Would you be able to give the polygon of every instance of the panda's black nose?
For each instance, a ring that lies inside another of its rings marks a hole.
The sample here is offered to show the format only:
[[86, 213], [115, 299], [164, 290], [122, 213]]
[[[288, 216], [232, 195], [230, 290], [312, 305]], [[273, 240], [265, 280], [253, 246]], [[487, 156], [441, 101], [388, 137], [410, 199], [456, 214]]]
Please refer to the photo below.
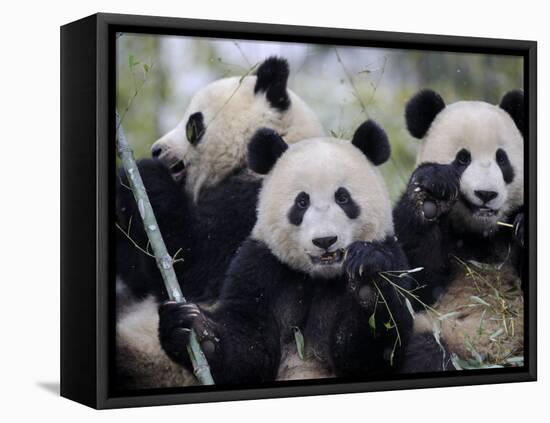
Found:
[[337, 236], [331, 236], [329, 237], [322, 237], [313, 239], [312, 242], [315, 246], [328, 250], [329, 247], [337, 241]]
[[151, 154], [153, 158], [158, 158], [160, 155], [162, 151], [162, 147], [157, 145], [153, 145], [153, 146], [151, 149]]
[[492, 200], [498, 196], [498, 193], [494, 191], [476, 190], [474, 192], [476, 196], [480, 199], [485, 203], [486, 203]]

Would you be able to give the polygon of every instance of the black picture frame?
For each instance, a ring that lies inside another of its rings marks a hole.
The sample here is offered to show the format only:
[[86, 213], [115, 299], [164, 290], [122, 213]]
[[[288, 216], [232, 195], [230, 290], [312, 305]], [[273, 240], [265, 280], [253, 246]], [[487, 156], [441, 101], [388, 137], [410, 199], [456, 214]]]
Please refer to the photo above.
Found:
[[[537, 44], [533, 41], [526, 41], [294, 26], [99, 13], [61, 27], [61, 395], [94, 408], [111, 408], [327, 394], [531, 381], [537, 378], [536, 306], [537, 256], [536, 142], [537, 136]], [[117, 32], [182, 35], [346, 45], [439, 51], [468, 52], [523, 56], [524, 62], [525, 94], [528, 120], [525, 135], [525, 186], [528, 244], [527, 252], [528, 268], [525, 296], [526, 318], [525, 344], [526, 348], [525, 366], [520, 368], [480, 370], [434, 374], [404, 375], [391, 379], [366, 382], [325, 381], [290, 382], [268, 387], [242, 387], [227, 389], [220, 387], [201, 387], [182, 390], [156, 390], [133, 395], [115, 395], [109, 384], [109, 360], [113, 344], [112, 334], [114, 277], [112, 252], [113, 190], [115, 151], [115, 36]]]

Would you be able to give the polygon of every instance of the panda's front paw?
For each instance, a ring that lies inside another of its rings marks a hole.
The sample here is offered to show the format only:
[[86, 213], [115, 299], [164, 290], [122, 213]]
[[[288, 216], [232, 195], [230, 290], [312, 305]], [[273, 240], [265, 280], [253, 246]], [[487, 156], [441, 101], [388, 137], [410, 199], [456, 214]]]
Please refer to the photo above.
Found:
[[452, 165], [445, 165], [434, 163], [426, 163], [419, 166], [413, 174], [409, 183], [408, 190], [409, 197], [415, 205], [420, 215], [426, 220], [431, 221], [435, 220], [450, 210], [459, 196], [460, 184], [460, 176]]
[[372, 242], [354, 242], [348, 247], [343, 265], [346, 273], [349, 279], [349, 283], [348, 287], [350, 291], [362, 305], [368, 305], [375, 296], [375, 289], [372, 282], [377, 277], [380, 272], [392, 270], [393, 262], [391, 254], [382, 243]]
[[521, 248], [524, 248], [524, 220], [525, 220], [523, 212], [517, 214], [514, 220], [513, 225], [514, 240], [516, 241]]
[[214, 324], [204, 314], [196, 304], [192, 303], [178, 303], [170, 301], [163, 304], [159, 307], [159, 337], [161, 345], [170, 358], [190, 369], [191, 365], [187, 351], [191, 330], [195, 331], [203, 351], [207, 358], [215, 354], [219, 347], [219, 338], [215, 335]]

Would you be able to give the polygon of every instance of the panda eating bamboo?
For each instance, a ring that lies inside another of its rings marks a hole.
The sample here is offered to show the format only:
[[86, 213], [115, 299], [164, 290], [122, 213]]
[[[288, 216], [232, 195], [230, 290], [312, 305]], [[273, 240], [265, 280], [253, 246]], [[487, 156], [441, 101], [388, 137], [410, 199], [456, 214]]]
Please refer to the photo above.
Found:
[[479, 101], [460, 101], [446, 106], [442, 98], [434, 91], [424, 90], [415, 95], [408, 103], [406, 109], [406, 122], [411, 135], [421, 140], [416, 169], [410, 179], [407, 189], [394, 209], [396, 232], [412, 267], [422, 266], [422, 271], [414, 275], [418, 283], [416, 307], [420, 311], [415, 320], [415, 334], [408, 349], [404, 372], [423, 372], [476, 367], [490, 367], [506, 365], [520, 360], [523, 354], [523, 296], [520, 279], [524, 272], [525, 261], [524, 236], [524, 206], [523, 155], [524, 109], [523, 91], [509, 91], [497, 106]]
[[168, 302], [161, 306], [159, 330], [162, 347], [173, 360], [187, 368], [191, 367], [185, 346], [191, 329], [196, 331], [217, 384], [266, 382], [276, 380], [374, 376], [391, 372], [399, 365], [412, 325], [412, 317], [399, 294], [400, 289], [406, 289], [406, 279], [390, 280], [383, 273], [407, 268], [407, 261], [394, 235], [389, 196], [377, 167], [389, 158], [390, 148], [385, 132], [373, 121], [367, 121], [357, 129], [352, 141], [330, 138], [313, 138], [289, 145], [274, 131], [266, 129], [258, 131], [249, 145], [249, 165], [256, 172], [266, 174], [259, 197], [257, 220], [251, 235], [242, 245], [230, 265], [218, 303], [214, 309], [204, 309], [196, 305]]

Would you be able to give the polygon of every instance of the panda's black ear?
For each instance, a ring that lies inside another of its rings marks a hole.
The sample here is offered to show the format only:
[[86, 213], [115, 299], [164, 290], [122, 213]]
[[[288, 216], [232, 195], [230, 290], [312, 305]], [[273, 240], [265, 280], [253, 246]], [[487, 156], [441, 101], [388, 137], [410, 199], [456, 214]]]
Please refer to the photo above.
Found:
[[372, 120], [368, 120], [360, 125], [358, 129], [356, 130], [352, 140], [352, 144], [361, 150], [372, 163], [377, 166], [385, 162], [390, 158], [391, 150], [388, 138], [385, 132], [377, 123]]
[[426, 89], [420, 91], [407, 102], [405, 110], [406, 125], [410, 133], [413, 137], [421, 139], [427, 132], [436, 116], [446, 107], [444, 101], [440, 95], [434, 91]]
[[278, 133], [271, 129], [263, 128], [258, 130], [252, 138], [248, 145], [248, 165], [250, 169], [259, 174], [268, 174], [279, 158], [286, 150], [288, 146]]
[[525, 115], [524, 106], [524, 94], [522, 90], [513, 90], [506, 93], [503, 97], [500, 103], [499, 107], [506, 111], [511, 117], [515, 123], [520, 132], [524, 137], [524, 113]]
[[290, 103], [290, 99], [287, 90], [287, 82], [289, 74], [289, 66], [286, 59], [277, 57], [270, 57], [261, 64], [256, 72], [257, 78], [254, 90], [254, 93], [265, 92], [268, 101], [272, 107], [282, 111], [288, 110]]

